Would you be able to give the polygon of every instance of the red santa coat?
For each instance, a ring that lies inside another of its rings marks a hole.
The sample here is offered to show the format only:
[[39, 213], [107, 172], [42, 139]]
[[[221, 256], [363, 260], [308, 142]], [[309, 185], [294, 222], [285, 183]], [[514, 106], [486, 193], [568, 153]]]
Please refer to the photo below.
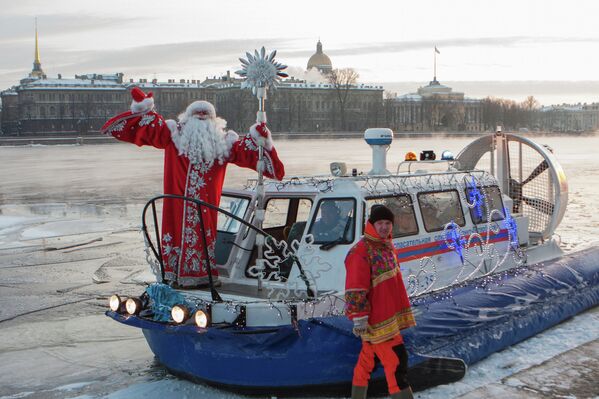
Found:
[[362, 339], [373, 344], [378, 344], [401, 336], [400, 330], [416, 325], [404, 284], [396, 254], [390, 237], [385, 239], [380, 237], [371, 223], [367, 222], [364, 236], [350, 251], [345, 259], [346, 271], [346, 315], [352, 320], [357, 317], [368, 316], [368, 329], [366, 334], [362, 335]]
[[[227, 164], [231, 163], [256, 170], [258, 158], [258, 145], [250, 135], [231, 144], [229, 155], [222, 164], [216, 159], [212, 164], [204, 162], [197, 164], [191, 163], [187, 156], [179, 155], [179, 151], [171, 137], [171, 131], [163, 117], [157, 113], [152, 111], [141, 114], [128, 111], [111, 119], [102, 127], [102, 131], [112, 135], [119, 140], [129, 142], [139, 146], [147, 145], [164, 150], [164, 193], [185, 196], [219, 206]], [[211, 262], [213, 275], [217, 275], [215, 268], [214, 247], [216, 242], [217, 212], [202, 206], [202, 219], [204, 227], [202, 232], [197, 206], [189, 201], [165, 199], [163, 204], [162, 225], [162, 256], [166, 280], [176, 282], [181, 286], [196, 286], [208, 283], [207, 262]], [[281, 180], [284, 175], [284, 167], [274, 147], [270, 150], [264, 150], [265, 176]], [[207, 238], [208, 260], [206, 257], [203, 236]], [[171, 127], [176, 125], [170, 121]]]

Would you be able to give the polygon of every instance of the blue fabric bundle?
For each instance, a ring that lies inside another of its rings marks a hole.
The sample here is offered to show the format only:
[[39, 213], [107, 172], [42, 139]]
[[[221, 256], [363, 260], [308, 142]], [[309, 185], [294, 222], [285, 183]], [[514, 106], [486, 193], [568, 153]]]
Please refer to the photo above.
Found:
[[186, 305], [186, 301], [182, 294], [176, 291], [166, 284], [158, 283], [149, 286], [146, 291], [150, 299], [150, 305], [154, 315], [153, 316], [154, 320], [164, 322], [170, 321], [171, 317], [171, 311], [172, 307], [178, 304]]

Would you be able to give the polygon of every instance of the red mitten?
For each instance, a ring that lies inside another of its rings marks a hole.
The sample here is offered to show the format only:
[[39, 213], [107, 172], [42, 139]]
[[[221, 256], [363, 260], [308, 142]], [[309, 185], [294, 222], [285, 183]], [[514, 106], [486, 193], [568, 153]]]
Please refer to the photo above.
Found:
[[258, 143], [264, 146], [265, 149], [270, 151], [273, 147], [272, 137], [270, 132], [268, 128], [264, 122], [262, 123], [257, 123], [251, 126], [249, 130], [251, 137]]

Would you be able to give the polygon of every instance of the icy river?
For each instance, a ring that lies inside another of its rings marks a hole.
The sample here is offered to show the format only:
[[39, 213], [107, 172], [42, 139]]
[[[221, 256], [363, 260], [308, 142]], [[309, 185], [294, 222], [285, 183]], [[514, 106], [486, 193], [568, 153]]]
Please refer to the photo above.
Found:
[[[141, 206], [152, 196], [161, 193], [163, 156], [161, 150], [124, 144], [0, 147], [0, 399], [33, 398], [145, 398], [242, 398], [237, 395], [181, 380], [170, 375], [156, 362], [139, 330], [121, 325], [105, 317], [106, 299], [112, 293], [139, 294], [142, 282], [150, 277], [144, 258], [143, 241], [139, 231]], [[559, 398], [599, 398], [599, 310], [595, 308], [518, 345], [496, 354], [471, 367], [462, 381], [415, 394], [420, 398]], [[539, 137], [534, 140], [552, 147], [567, 176], [569, 185], [569, 206], [558, 232], [565, 251], [574, 251], [593, 244], [599, 233], [599, 136], [580, 137]], [[371, 159], [370, 150], [361, 139], [281, 141], [275, 143], [289, 175], [326, 174], [332, 161], [344, 161], [352, 168], [368, 172]], [[456, 154], [473, 139], [444, 137], [421, 139], [396, 139], [388, 153], [388, 166], [394, 170], [407, 151], [450, 150]], [[229, 166], [226, 185], [239, 188], [253, 172]]]

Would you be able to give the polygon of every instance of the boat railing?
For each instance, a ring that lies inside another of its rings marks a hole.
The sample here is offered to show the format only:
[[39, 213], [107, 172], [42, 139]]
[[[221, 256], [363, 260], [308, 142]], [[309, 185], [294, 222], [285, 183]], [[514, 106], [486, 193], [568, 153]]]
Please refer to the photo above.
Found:
[[[361, 174], [354, 176], [349, 175], [345, 176], [320, 175], [302, 176], [293, 176], [287, 177], [282, 180], [267, 180], [267, 184], [273, 184], [279, 191], [287, 187], [300, 186], [312, 186], [317, 188], [323, 186], [319, 191], [330, 191], [332, 182], [336, 180], [341, 179], [358, 182], [373, 180], [378, 180], [386, 178], [393, 179], [415, 179], [420, 178], [424, 175], [429, 176], [460, 175], [458, 174], [469, 175], [480, 175], [481, 177], [486, 173], [483, 169], [463, 170], [452, 170], [442, 171], [428, 171], [425, 173], [412, 172], [407, 174], [392, 173], [381, 175], [371, 175]], [[257, 183], [257, 179], [253, 178], [249, 178], [246, 182], [245, 189], [253, 189]], [[432, 161], [418, 161], [418, 163], [429, 163]]]
[[[184, 201], [193, 203], [198, 206], [198, 215], [200, 232], [205, 232], [203, 217], [202, 207], [214, 210], [224, 215], [237, 221], [248, 228], [265, 237], [265, 240], [270, 239], [276, 241], [276, 239], [266, 232], [240, 217], [232, 213], [212, 204], [193, 198], [177, 195], [169, 194], [165, 194], [154, 197], [147, 202], [142, 211], [142, 231], [147, 244], [157, 260], [160, 267], [161, 282], [165, 282], [165, 271], [164, 260], [162, 256], [161, 238], [158, 226], [158, 220], [156, 206], [156, 201], [166, 199], [171, 199]], [[217, 291], [213, 280], [212, 271], [215, 266], [212, 263], [205, 234], [199, 234], [202, 240], [204, 255], [207, 260], [207, 267], [209, 286], [211, 292], [212, 300], [222, 302], [222, 299]], [[146, 222], [146, 216], [147, 212], [151, 207], [154, 226], [154, 233], [156, 237], [156, 246], [154, 243], [148, 230], [148, 226]], [[300, 275], [306, 284], [307, 289], [309, 296], [314, 296], [313, 291], [305, 275], [302, 265], [296, 259], [296, 263], [299, 269]]]

